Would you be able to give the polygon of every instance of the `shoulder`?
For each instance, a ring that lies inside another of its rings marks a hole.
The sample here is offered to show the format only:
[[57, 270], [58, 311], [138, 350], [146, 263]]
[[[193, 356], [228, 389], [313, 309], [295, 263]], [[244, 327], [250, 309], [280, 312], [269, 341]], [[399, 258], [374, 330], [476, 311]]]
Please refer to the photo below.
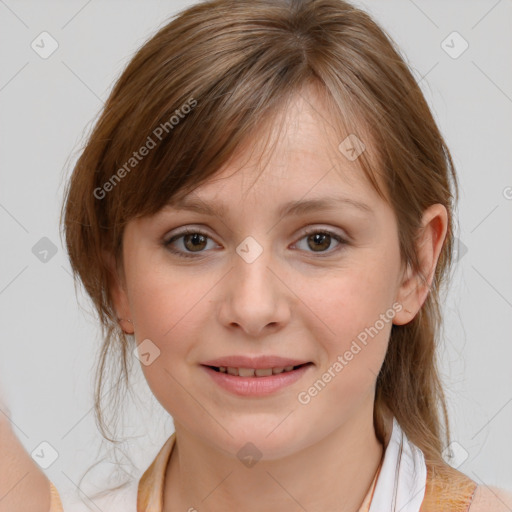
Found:
[[468, 512], [487, 512], [492, 510], [494, 512], [510, 512], [512, 509], [512, 492], [494, 487], [484, 486], [478, 485], [475, 491], [474, 497]]

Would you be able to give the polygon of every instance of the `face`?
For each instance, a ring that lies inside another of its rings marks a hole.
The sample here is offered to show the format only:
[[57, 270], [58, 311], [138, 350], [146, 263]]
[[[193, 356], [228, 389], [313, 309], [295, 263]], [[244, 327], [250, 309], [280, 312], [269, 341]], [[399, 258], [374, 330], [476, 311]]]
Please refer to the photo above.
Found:
[[[150, 217], [132, 220], [126, 227], [123, 240], [124, 284], [114, 292], [118, 316], [132, 319], [144, 373], [153, 394], [173, 418], [176, 425], [211, 445], [234, 455], [250, 440], [269, 459], [284, 457], [321, 440], [373, 405], [376, 378], [384, 359], [392, 324], [403, 320], [401, 267], [396, 219], [391, 208], [367, 182], [356, 161], [350, 161], [338, 149], [340, 139], [325, 121], [330, 116], [312, 92], [306, 101], [297, 95], [286, 111], [284, 131], [264, 165], [256, 155], [235, 160], [185, 198], [185, 202], [211, 206], [217, 212], [207, 213], [175, 204]], [[205, 365], [260, 368], [259, 376], [231, 375], [238, 370], [217, 371]], [[232, 356], [284, 358], [279, 360], [218, 361]], [[290, 202], [314, 201], [326, 203], [285, 211]], [[304, 364], [299, 369], [278, 373], [280, 367]]]

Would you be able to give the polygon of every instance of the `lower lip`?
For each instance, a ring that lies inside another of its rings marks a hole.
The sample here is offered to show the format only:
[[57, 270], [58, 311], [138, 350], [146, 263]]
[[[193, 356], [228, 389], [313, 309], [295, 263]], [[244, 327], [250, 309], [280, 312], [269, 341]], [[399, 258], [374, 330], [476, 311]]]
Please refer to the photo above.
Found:
[[310, 363], [292, 371], [263, 377], [242, 377], [219, 372], [207, 366], [201, 365], [204, 369], [219, 386], [239, 396], [264, 396], [269, 395], [299, 380], [309, 369], [312, 364]]

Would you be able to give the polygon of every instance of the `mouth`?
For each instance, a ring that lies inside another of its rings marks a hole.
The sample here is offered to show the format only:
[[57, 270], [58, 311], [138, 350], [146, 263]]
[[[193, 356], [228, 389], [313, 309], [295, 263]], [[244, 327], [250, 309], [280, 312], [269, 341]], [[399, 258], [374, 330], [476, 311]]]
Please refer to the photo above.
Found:
[[[310, 367], [314, 367], [314, 363], [310, 362], [303, 363], [299, 361], [292, 361], [297, 364], [291, 364], [283, 366], [268, 366], [268, 362], [264, 364], [253, 364], [259, 368], [239, 366], [220, 366], [204, 363], [200, 365], [212, 381], [222, 389], [238, 396], [255, 398], [268, 396], [283, 390], [297, 382], [310, 372]], [[214, 361], [219, 364], [221, 362]]]
[[247, 368], [241, 367], [221, 366], [203, 365], [217, 372], [235, 376], [251, 378], [262, 378], [280, 374], [293, 372], [303, 367], [312, 365], [312, 362], [308, 362], [303, 364], [295, 365], [280, 366], [265, 368]]

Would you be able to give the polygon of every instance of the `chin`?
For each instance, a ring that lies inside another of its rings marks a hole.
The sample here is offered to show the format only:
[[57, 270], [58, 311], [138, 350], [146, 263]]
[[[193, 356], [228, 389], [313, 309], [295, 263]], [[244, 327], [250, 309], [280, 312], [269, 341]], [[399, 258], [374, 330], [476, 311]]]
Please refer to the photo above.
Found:
[[284, 422], [280, 425], [281, 420], [272, 423], [272, 427], [260, 426], [254, 420], [250, 422], [250, 425], [243, 424], [233, 425], [226, 428], [232, 436], [223, 431], [222, 439], [214, 440], [210, 440], [220, 449], [234, 457], [238, 458], [243, 462], [243, 457], [247, 460], [272, 460], [281, 459], [293, 454], [300, 449], [300, 440], [295, 428], [284, 428]]

